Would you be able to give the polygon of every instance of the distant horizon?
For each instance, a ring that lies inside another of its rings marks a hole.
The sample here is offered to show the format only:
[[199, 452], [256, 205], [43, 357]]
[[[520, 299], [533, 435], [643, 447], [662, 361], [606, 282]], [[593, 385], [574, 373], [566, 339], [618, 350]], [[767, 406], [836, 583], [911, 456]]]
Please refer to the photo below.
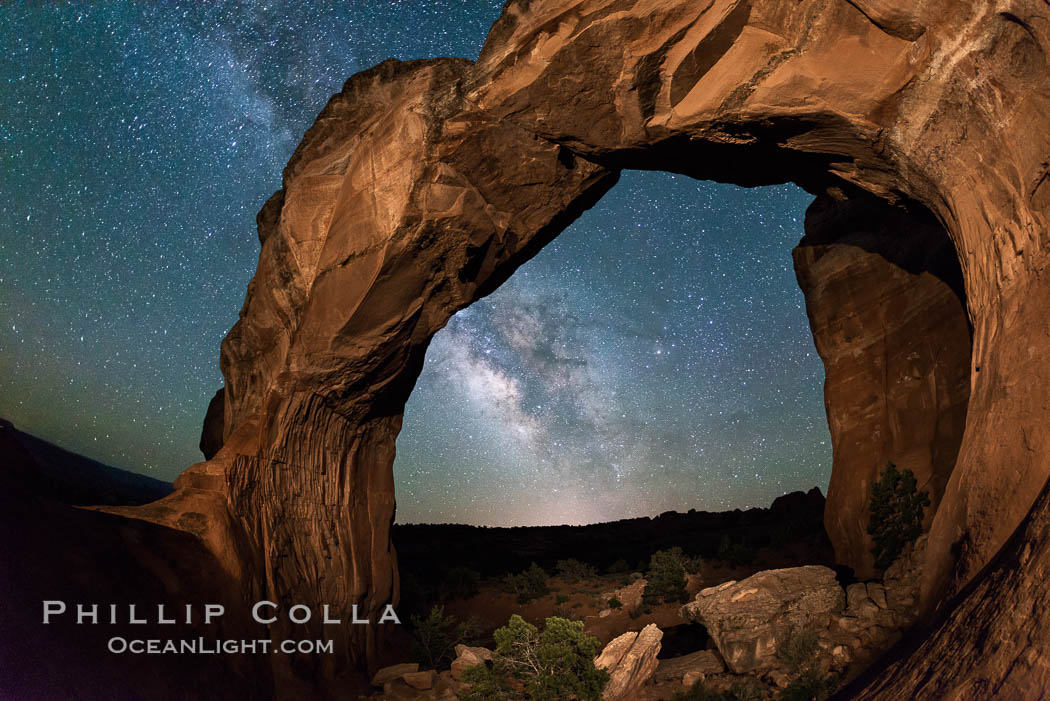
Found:
[[[795, 493], [807, 494], [815, 488], [825, 498], [825, 490], [816, 485], [811, 487], [791, 490], [775, 497], [766, 506], [756, 505], [737, 507], [714, 511], [692, 507], [685, 510], [671, 509], [652, 514], [643, 514], [583, 523], [556, 523], [517, 525], [502, 525], [485, 523], [455, 522], [400, 522], [395, 517], [394, 526], [457, 526], [492, 529], [519, 529], [569, 527], [571, 528], [593, 526], [641, 519], [652, 520], [657, 519], [666, 514], [687, 515], [691, 513], [718, 514], [731, 513], [737, 511], [762, 510], [770, 508], [776, 499]], [[0, 415], [0, 426], [9, 425], [16, 431], [31, 438], [48, 444], [60, 450], [110, 470], [116, 470], [137, 477], [155, 481], [170, 486], [174, 492], [173, 481], [164, 480], [150, 475], [110, 465], [79, 453], [47, 439], [22, 430], [8, 418]]]

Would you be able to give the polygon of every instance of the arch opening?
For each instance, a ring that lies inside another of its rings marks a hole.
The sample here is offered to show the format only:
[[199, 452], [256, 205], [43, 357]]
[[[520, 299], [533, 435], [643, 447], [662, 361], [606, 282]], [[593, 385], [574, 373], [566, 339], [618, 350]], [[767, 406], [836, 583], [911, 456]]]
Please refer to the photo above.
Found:
[[408, 402], [395, 465], [399, 522], [454, 522], [493, 526], [580, 524], [654, 515], [671, 510], [719, 511], [764, 506], [788, 491], [816, 486], [826, 492], [831, 452], [820, 388], [823, 370], [813, 346], [789, 251], [802, 236], [804, 210], [812, 197], [794, 186], [747, 189], [658, 172], [625, 172], [616, 187], [490, 295], [458, 313], [430, 344], [424, 369]]
[[[820, 426], [809, 422], [804, 433], [820, 436], [805, 447], [824, 444], [822, 433], [829, 426], [835, 468], [822, 480], [804, 477], [763, 499], [722, 502], [724, 509], [768, 505], [776, 495], [818, 484], [828, 496], [824, 522], [838, 561], [863, 579], [876, 575], [866, 526], [870, 487], [888, 461], [913, 472], [932, 500], [923, 525], [928, 529], [955, 463], [966, 417], [972, 340], [960, 267], [951, 239], [930, 212], [913, 203], [892, 205], [872, 195], [835, 189], [812, 200], [803, 217], [785, 214], [797, 224], [795, 240], [777, 242], [781, 253], [794, 244], [792, 276], [801, 290], [796, 306], [805, 308], [808, 321], [794, 330], [788, 318], [782, 343], [814, 343], [821, 362], [789, 379], [820, 394]], [[494, 526], [597, 522], [692, 508], [719, 510], [715, 504], [669, 503], [640, 506], [639, 487], [621, 489], [638, 512], [592, 509], [581, 517], [578, 497], [564, 488], [565, 466], [545, 473], [517, 458], [514, 469], [531, 472], [531, 489], [502, 489], [487, 511], [499, 517], [487, 521], [482, 485], [498, 483], [499, 466], [486, 475], [483, 462], [500, 462], [519, 442], [532, 445], [532, 462], [550, 461], [550, 449], [537, 459], [537, 437], [551, 441], [564, 456], [568, 441], [546, 430], [539, 412], [546, 397], [513, 372], [553, 377], [558, 391], [610, 408], [617, 392], [601, 397], [593, 361], [574, 354], [559, 325], [579, 322], [581, 313], [564, 302], [581, 287], [566, 286], [563, 297], [522, 293], [512, 281], [480, 304], [460, 313], [436, 338], [429, 361], [437, 370], [422, 373], [417, 390], [421, 415], [430, 407], [446, 421], [460, 410], [473, 411], [478, 403], [489, 416], [459, 417], [451, 443], [430, 437], [417, 426], [409, 399], [405, 431], [399, 437], [399, 466], [423, 458], [429, 465], [406, 479], [399, 498], [415, 499], [420, 487], [460, 505], [435, 517], [404, 508], [400, 522], [460, 522]], [[445, 478], [442, 485], [412, 480], [455, 451], [456, 440], [468, 449], [486, 441], [496, 448], [476, 456], [463, 480]], [[590, 211], [536, 257], [539, 262], [565, 255], [563, 266], [577, 266], [575, 231], [595, 238]], [[664, 176], [630, 173], [608, 199], [625, 190], [637, 201], [638, 186]], [[564, 279], [529, 264], [511, 279], [539, 279], [543, 287]], [[788, 411], [778, 440], [797, 443], [800, 428], [791, 421], [810, 419]], [[730, 491], [740, 495], [740, 483], [762, 478], [761, 472], [736, 466]], [[799, 189], [768, 189], [800, 209], [810, 197]], [[752, 210], [746, 217], [762, 238], [786, 221], [767, 223]], [[683, 180], [722, 199], [739, 187]], [[726, 244], [702, 226], [692, 240], [717, 248]], [[773, 425], [766, 415], [747, 440], [776, 443], [762, 431]], [[766, 362], [800, 362], [766, 348]], [[682, 293], [689, 301], [709, 301], [711, 290]], [[755, 251], [734, 241], [738, 248], [724, 253], [729, 260]], [[712, 477], [694, 463], [691, 476], [702, 485]], [[711, 273], [700, 269], [706, 259], [702, 254], [691, 261], [697, 278]], [[737, 375], [736, 401], [754, 368]], [[746, 316], [735, 320], [744, 337], [754, 331]], [[795, 466], [812, 458], [804, 450], [794, 453]], [[789, 316], [784, 309], [770, 304], [765, 314]], [[516, 353], [518, 368], [496, 359]], [[729, 357], [749, 351], [738, 340]], [[584, 466], [581, 472], [601, 481], [602, 475]], [[664, 352], [658, 341], [649, 341], [657, 355]], [[703, 450], [692, 456], [712, 464]], [[439, 385], [458, 394], [440, 396]], [[657, 315], [657, 323], [666, 332], [668, 323]], [[609, 460], [618, 480], [620, 464]], [[719, 415], [729, 414], [716, 398]], [[760, 255], [774, 257], [776, 250], [762, 250]], [[561, 408], [580, 413], [571, 402]], [[609, 328], [590, 321], [589, 329]], [[716, 264], [712, 275], [725, 277]], [[516, 506], [525, 512], [507, 515]], [[680, 484], [671, 488], [680, 497]]]

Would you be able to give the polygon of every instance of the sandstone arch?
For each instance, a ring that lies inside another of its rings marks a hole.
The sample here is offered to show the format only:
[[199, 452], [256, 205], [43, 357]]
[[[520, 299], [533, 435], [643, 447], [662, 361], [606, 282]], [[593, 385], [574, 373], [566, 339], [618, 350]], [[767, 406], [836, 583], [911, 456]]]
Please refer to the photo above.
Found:
[[[931, 529], [924, 593], [927, 612], [965, 585], [995, 554], [1028, 512], [1047, 479], [1050, 436], [1042, 429], [1050, 380], [1046, 277], [1050, 142], [1046, 4], [1030, 0], [955, 2], [944, 0], [713, 0], [697, 3], [663, 0], [522, 0], [509, 2], [476, 63], [452, 59], [383, 64], [353, 77], [327, 105], [285, 169], [283, 186], [259, 214], [260, 260], [239, 321], [223, 344], [223, 447], [212, 459], [185, 471], [172, 498], [134, 513], [200, 534], [248, 595], [377, 608], [396, 597], [397, 575], [388, 535], [395, 505], [390, 467], [402, 410], [430, 338], [454, 312], [493, 289], [615, 183], [620, 168], [655, 168], [747, 185], [794, 180], [832, 204], [866, 202], [881, 218], [944, 228], [958, 253], [972, 337], [972, 365], [963, 372], [964, 397], [954, 394], [931, 411], [967, 404], [958, 455]], [[1045, 662], [1029, 660], [1022, 643], [987, 654], [967, 673], [1025, 686], [1046, 679]], [[1049, 563], [1041, 531], [1029, 528], [1010, 547], [1023, 549], [1003, 575], [1027, 583]], [[358, 659], [318, 662], [335, 679], [375, 651], [375, 627], [346, 632]], [[880, 683], [884, 693], [919, 694], [914, 677], [891, 668]], [[946, 623], [930, 639], [958, 650], [978, 650], [965, 632]], [[1012, 641], [1030, 633], [1007, 615], [996, 635]], [[298, 659], [277, 673], [278, 681], [307, 675]], [[991, 596], [981, 610], [990, 619], [1005, 605]], [[959, 374], [954, 361], [933, 377]], [[1046, 508], [1040, 501], [1031, 517], [1040, 524]]]

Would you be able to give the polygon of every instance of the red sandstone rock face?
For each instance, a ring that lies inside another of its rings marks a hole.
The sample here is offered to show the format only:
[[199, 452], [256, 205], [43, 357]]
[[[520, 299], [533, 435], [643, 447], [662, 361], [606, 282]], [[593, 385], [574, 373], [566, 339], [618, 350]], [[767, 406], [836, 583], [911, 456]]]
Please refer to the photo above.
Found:
[[825, 398], [834, 451], [832, 476], [825, 509], [825, 527], [834, 546], [837, 560], [854, 568], [859, 579], [874, 578], [872, 542], [866, 531], [870, 488], [889, 460], [915, 473], [920, 488], [929, 492], [932, 502], [926, 513], [926, 527], [931, 523], [955, 464], [964, 427], [969, 390], [971, 345], [958, 260], [946, 234], [935, 220], [863, 196], [840, 202], [822, 196], [807, 211], [806, 236], [794, 253], [798, 281], [805, 295], [814, 340], [826, 368]]
[[[922, 316], [953, 306], [941, 287], [913, 273], [899, 274], [867, 255], [804, 251], [801, 272], [814, 292], [810, 308], [829, 367], [829, 411], [860, 422], [867, 414], [852, 398], [839, 405], [837, 383], [864, 385], [886, 409], [878, 426], [892, 435], [871, 449], [929, 469], [931, 486], [948, 480], [931, 527], [924, 591], [927, 612], [973, 577], [999, 549], [1031, 506], [1050, 469], [1047, 392], [1050, 385], [1047, 263], [1050, 143], [1046, 5], [1032, 0], [577, 0], [510, 1], [477, 61], [388, 62], [352, 78], [323, 111], [285, 170], [283, 187], [258, 215], [262, 252], [240, 319], [223, 344], [224, 445], [215, 458], [186, 470], [172, 498], [135, 514], [199, 534], [244, 590], [305, 603], [357, 604], [370, 613], [397, 597], [396, 565], [388, 530], [395, 511], [391, 467], [403, 408], [430, 338], [455, 312], [493, 289], [610, 187], [623, 167], [656, 168], [747, 185], [791, 181], [841, 200], [866, 193], [890, 205], [906, 202], [939, 220], [959, 253], [973, 338], [966, 417], [955, 469], [947, 476], [962, 410], [960, 325], [955, 311], [945, 320], [894, 324], [862, 350], [885, 349], [886, 371], [935, 385], [914, 392], [852, 372], [838, 357], [853, 341], [833, 332], [837, 313], [823, 289], [839, 288], [867, 332], [892, 310], [864, 308], [886, 301], [847, 282], [846, 267], [876, 278], [883, 268], [890, 296]], [[305, 677], [336, 680], [372, 655], [376, 627], [346, 633], [354, 656], [274, 670], [277, 686], [288, 689]], [[1037, 546], [1006, 568], [1022, 581], [1048, 561]], [[945, 627], [940, 650], [978, 649], [965, 630]], [[909, 336], [927, 332], [950, 353], [943, 359], [935, 344], [912, 363]], [[905, 697], [918, 675], [891, 670], [881, 686]], [[1020, 641], [1028, 632], [1007, 615], [995, 639]], [[849, 451], [854, 429], [847, 420], [837, 431], [836, 457]], [[1013, 666], [1010, 683], [1023, 686], [1043, 678]], [[857, 498], [844, 498], [830, 513], [854, 514]], [[999, 605], [992, 590], [980, 612], [993, 617]], [[904, 235], [921, 250], [924, 235], [910, 225]], [[861, 546], [854, 538], [842, 551], [853, 558]], [[1005, 665], [971, 673], [1001, 675]], [[1034, 531], [1028, 545], [1047, 541]]]

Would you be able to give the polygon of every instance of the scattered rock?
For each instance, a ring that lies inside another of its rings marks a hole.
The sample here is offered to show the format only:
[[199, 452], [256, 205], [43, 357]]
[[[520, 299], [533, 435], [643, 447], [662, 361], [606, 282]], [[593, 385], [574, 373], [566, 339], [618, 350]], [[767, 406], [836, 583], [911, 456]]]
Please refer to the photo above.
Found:
[[618, 701], [622, 699], [633, 699], [636, 691], [652, 677], [658, 666], [657, 656], [661, 647], [662, 631], [654, 624], [649, 624], [639, 632], [628, 632], [612, 640], [595, 659], [595, 666], [608, 670], [610, 678], [603, 694], [603, 701]]
[[760, 572], [740, 582], [731, 582], [699, 592], [694, 602], [683, 607], [682, 612], [685, 618], [702, 622], [713, 639], [728, 667], [739, 674], [777, 667], [776, 651], [779, 643], [794, 631], [808, 627], [818, 631], [828, 628], [832, 615], [843, 611], [846, 598], [832, 570], [818, 565]]
[[704, 675], [697, 671], [689, 671], [684, 674], [682, 681], [684, 687], [689, 688], [693, 687], [696, 683], [702, 679]]
[[451, 663], [450, 671], [452, 678], [457, 681], [461, 681], [464, 671], [483, 663], [480, 660], [469, 658], [458, 658]]
[[373, 686], [382, 687], [387, 683], [400, 679], [403, 675], [418, 672], [420, 666], [416, 663], [404, 663], [381, 668], [372, 678], [371, 683]]
[[623, 608], [628, 610], [641, 604], [643, 592], [647, 582], [640, 574], [634, 573], [639, 575], [631, 584], [616, 590], [602, 593], [601, 597], [605, 602], [614, 597], [618, 599], [621, 603]]
[[885, 590], [885, 587], [881, 584], [877, 582], [868, 582], [866, 585], [868, 596], [880, 609], [887, 609], [888, 607]]
[[846, 588], [847, 606], [847, 614], [853, 616], [863, 619], [873, 619], [879, 614], [881, 609], [869, 598], [867, 586], [863, 583], [855, 583], [850, 585]]
[[460, 644], [455, 647], [457, 658], [451, 663], [451, 677], [457, 681], [461, 679], [463, 672], [470, 668], [492, 660], [492, 652], [486, 648], [482, 647], [473, 647]]
[[423, 690], [432, 689], [436, 676], [434, 670], [424, 670], [426, 671], [411, 672], [402, 675], [401, 679], [409, 686], [416, 689]]
[[488, 662], [492, 660], [493, 652], [485, 647], [477, 646], [470, 646], [459, 644], [454, 647], [457, 658], [472, 655], [480, 661]]
[[684, 684], [692, 686], [685, 678], [691, 675], [700, 678], [710, 675], [722, 673], [725, 669], [723, 662], [715, 651], [707, 650], [702, 650], [683, 656], [660, 660], [657, 667], [654, 677], [657, 682], [682, 679]]

